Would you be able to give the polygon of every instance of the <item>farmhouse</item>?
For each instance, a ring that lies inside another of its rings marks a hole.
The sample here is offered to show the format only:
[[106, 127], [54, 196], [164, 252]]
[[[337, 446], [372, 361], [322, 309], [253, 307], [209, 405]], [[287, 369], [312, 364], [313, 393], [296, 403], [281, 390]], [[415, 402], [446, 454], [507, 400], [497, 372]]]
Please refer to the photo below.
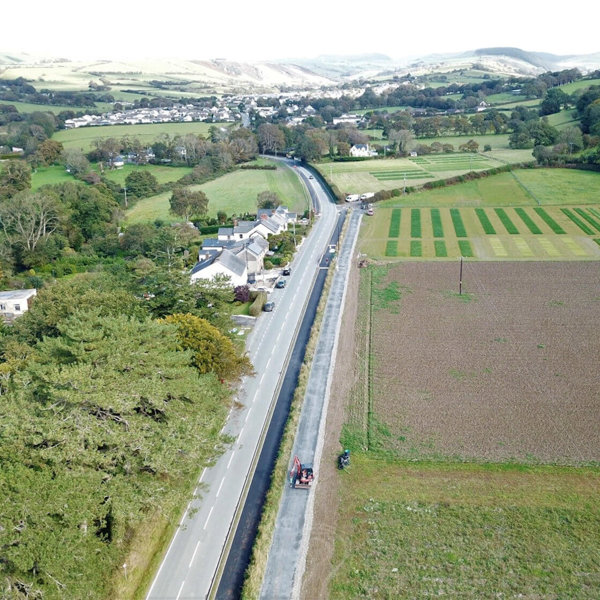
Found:
[[211, 280], [218, 276], [222, 276], [229, 277], [232, 286], [238, 286], [247, 284], [247, 267], [245, 261], [226, 248], [220, 251], [206, 252], [203, 256], [204, 258], [195, 265], [190, 274], [190, 280], [192, 284], [199, 279]]
[[350, 155], [354, 157], [372, 157], [377, 156], [377, 151], [371, 150], [368, 144], [356, 144], [351, 147], [350, 151]]
[[4, 321], [11, 322], [15, 318], [22, 315], [29, 310], [32, 300], [37, 294], [37, 289], [24, 289], [20, 290], [9, 290], [0, 292], [0, 315]]

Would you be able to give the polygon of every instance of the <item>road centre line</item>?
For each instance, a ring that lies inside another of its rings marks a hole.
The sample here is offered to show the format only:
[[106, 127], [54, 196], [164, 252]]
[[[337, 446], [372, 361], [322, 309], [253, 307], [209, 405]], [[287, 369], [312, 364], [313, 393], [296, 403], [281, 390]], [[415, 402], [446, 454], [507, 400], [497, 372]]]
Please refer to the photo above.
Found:
[[181, 585], [179, 591], [177, 595], [176, 600], [179, 600], [181, 593], [185, 583], [185, 580], [184, 580]]
[[216, 494], [216, 497], [220, 496], [219, 495], [225, 480], [225, 478], [224, 476], [219, 487]]
[[194, 560], [198, 549], [200, 545], [200, 540], [199, 540], [196, 545], [195, 549], [189, 564], [187, 568], [191, 568], [192, 564]]
[[204, 525], [203, 529], [206, 530], [207, 525], [212, 514], [214, 508], [214, 504], [210, 509], [209, 514]]

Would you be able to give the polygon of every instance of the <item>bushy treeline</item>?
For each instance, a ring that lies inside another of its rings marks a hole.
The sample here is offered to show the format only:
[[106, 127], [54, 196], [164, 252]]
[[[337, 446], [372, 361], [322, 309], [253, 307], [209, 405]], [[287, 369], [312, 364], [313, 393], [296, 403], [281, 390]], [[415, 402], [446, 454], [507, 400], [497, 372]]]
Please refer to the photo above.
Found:
[[[220, 331], [218, 312], [234, 298], [230, 286], [192, 286], [181, 276], [157, 271], [117, 276], [99, 273], [66, 278], [41, 290], [29, 311], [0, 335], [0, 474], [0, 490], [3, 500], [0, 512], [0, 597], [5, 598], [114, 598], [114, 576], [126, 559], [137, 529], [149, 530], [166, 521], [185, 501], [201, 468], [219, 455], [225, 441], [219, 436], [229, 407], [229, 388], [221, 383], [251, 371], [247, 358], [240, 357], [232, 341]], [[148, 538], [157, 540], [160, 530]]]

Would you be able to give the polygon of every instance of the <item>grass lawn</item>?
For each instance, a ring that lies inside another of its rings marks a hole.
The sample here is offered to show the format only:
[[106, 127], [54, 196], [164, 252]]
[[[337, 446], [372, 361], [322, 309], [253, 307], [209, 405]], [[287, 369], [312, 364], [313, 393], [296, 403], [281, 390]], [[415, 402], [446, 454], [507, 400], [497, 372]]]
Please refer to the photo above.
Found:
[[67, 148], [79, 148], [86, 152], [90, 150], [94, 140], [102, 138], [121, 138], [125, 136], [137, 137], [144, 143], [150, 144], [163, 134], [167, 134], [173, 136], [191, 133], [206, 136], [211, 125], [222, 126], [227, 126], [227, 124], [196, 122], [190, 123], [166, 123], [131, 125], [120, 125], [97, 127], [86, 127], [57, 131], [51, 139], [62, 143]]
[[122, 168], [109, 171], [105, 169], [104, 175], [109, 179], [123, 186], [126, 178], [129, 173], [136, 171], [149, 171], [155, 176], [160, 184], [175, 181], [192, 171], [192, 167], [174, 167], [162, 165], [137, 165], [127, 164]]
[[600, 474], [597, 469], [459, 464], [414, 464], [382, 460], [357, 452], [350, 468], [341, 473], [340, 505], [329, 598], [421, 598], [441, 595], [456, 598], [596, 598], [600, 593], [599, 555], [600, 549], [600, 508], [596, 501], [600, 485]]
[[[229, 215], [256, 211], [256, 201], [258, 193], [266, 190], [275, 191], [290, 210], [302, 213], [307, 209], [309, 200], [306, 189], [292, 170], [287, 167], [278, 166], [277, 170], [239, 170], [198, 186], [189, 186], [193, 189], [202, 189], [209, 199], [209, 216], [216, 216], [218, 211], [223, 210]], [[172, 223], [181, 219], [169, 213], [169, 200], [172, 193], [168, 192], [139, 201], [126, 215], [126, 223], [152, 222], [158, 218]]]
[[32, 184], [32, 190], [38, 190], [41, 186], [49, 184], [60, 184], [68, 181], [73, 182], [77, 181], [73, 176], [66, 171], [64, 166], [60, 165], [54, 165], [46, 167], [38, 167], [35, 172], [32, 172], [31, 182]]
[[598, 203], [600, 199], [600, 173], [570, 169], [523, 169], [516, 172], [519, 181], [540, 204], [577, 204]]
[[57, 114], [63, 111], [73, 111], [78, 112], [88, 110], [98, 110], [104, 112], [112, 111], [113, 106], [111, 103], [97, 102], [95, 103], [95, 107], [77, 107], [62, 105], [36, 104], [21, 102], [16, 102], [0, 101], [0, 104], [7, 104], [15, 106], [19, 113], [44, 112], [50, 112]]

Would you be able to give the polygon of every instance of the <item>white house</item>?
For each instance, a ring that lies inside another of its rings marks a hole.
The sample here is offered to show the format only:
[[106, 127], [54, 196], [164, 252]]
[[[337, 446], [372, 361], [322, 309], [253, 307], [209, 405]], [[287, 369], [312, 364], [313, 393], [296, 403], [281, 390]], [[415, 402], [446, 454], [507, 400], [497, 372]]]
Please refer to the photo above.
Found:
[[37, 294], [37, 289], [23, 289], [21, 290], [9, 290], [0, 292], [0, 316], [7, 321], [11, 321], [15, 318], [22, 315], [29, 310], [32, 300]]
[[228, 276], [230, 279], [230, 284], [234, 287], [246, 284], [248, 271], [245, 261], [226, 248], [219, 252], [210, 252], [206, 258], [195, 265], [190, 274], [190, 278], [191, 284], [199, 279], [212, 280], [217, 275]]
[[350, 151], [350, 155], [354, 157], [372, 157], [377, 156], [377, 151], [370, 149], [368, 144], [356, 144], [351, 147]]

